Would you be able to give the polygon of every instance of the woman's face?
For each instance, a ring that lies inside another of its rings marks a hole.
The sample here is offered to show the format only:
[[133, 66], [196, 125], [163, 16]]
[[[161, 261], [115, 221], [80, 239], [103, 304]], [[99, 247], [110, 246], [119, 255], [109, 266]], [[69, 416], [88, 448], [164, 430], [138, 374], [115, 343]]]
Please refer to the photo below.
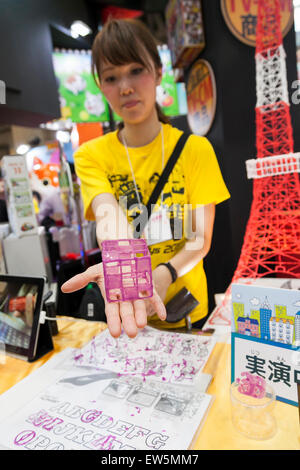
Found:
[[122, 118], [125, 123], [137, 124], [143, 122], [152, 113], [155, 106], [156, 98], [156, 87], [160, 84], [161, 78], [161, 69], [156, 70], [152, 62], [151, 70], [138, 63], [133, 63], [117, 66], [107, 62], [100, 67], [100, 86], [103, 93], [114, 111]]

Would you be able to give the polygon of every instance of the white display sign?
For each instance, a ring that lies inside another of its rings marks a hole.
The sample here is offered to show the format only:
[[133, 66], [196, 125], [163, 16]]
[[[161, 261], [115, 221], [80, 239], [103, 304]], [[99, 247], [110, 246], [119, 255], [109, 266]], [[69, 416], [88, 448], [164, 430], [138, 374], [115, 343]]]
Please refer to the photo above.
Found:
[[241, 372], [249, 372], [262, 377], [273, 387], [277, 399], [298, 406], [297, 389], [297, 384], [300, 380], [300, 283], [300, 279], [280, 278], [252, 279], [244, 278], [231, 285], [231, 295], [232, 317], [231, 321], [232, 337], [232, 370], [235, 378], [239, 377]]
[[267, 341], [244, 336], [232, 332], [232, 383], [237, 378], [241, 378], [241, 372], [248, 372], [263, 378], [271, 385], [274, 390], [276, 395], [276, 399], [293, 405], [298, 406], [297, 385], [297, 381], [300, 382], [300, 352], [299, 348], [292, 349], [288, 346], [271, 344]]
[[8, 214], [9, 220], [12, 230], [16, 236], [22, 236], [30, 234], [37, 233], [37, 220], [34, 209], [32, 193], [28, 173], [25, 157], [21, 156], [5, 156], [2, 160], [2, 167], [4, 175]]

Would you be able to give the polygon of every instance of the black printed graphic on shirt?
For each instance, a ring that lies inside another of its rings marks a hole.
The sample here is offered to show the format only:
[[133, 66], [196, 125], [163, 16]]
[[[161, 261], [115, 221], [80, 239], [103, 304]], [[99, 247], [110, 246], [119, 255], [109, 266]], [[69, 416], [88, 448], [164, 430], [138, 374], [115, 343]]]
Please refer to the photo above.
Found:
[[[162, 205], [168, 209], [173, 240], [180, 240], [183, 235], [184, 207], [186, 200], [184, 180], [184, 176], [176, 163], [167, 183], [166, 182], [161, 198]], [[129, 222], [133, 222], [140, 213], [138, 209], [139, 201], [136, 193], [136, 189], [133, 180], [129, 174], [115, 174], [107, 176], [114, 191], [116, 198], [127, 212]], [[144, 181], [142, 192], [138, 179], [136, 181], [137, 188], [141, 204], [146, 205], [159, 179], [160, 175], [158, 172], [154, 172], [147, 181]]]
[[[128, 217], [130, 222], [136, 218], [138, 214], [137, 210], [139, 203], [138, 198], [136, 192], [134, 181], [130, 179], [128, 174], [123, 175], [119, 174], [117, 175], [108, 175], [108, 178], [113, 189], [116, 197], [120, 204], [128, 213]], [[137, 185], [138, 192], [140, 200], [143, 205], [143, 197], [140, 189]], [[126, 204], [125, 208], [122, 204]]]
[[155, 172], [148, 181], [150, 185], [151, 184], [157, 184], [158, 181], [160, 176], [159, 173]]

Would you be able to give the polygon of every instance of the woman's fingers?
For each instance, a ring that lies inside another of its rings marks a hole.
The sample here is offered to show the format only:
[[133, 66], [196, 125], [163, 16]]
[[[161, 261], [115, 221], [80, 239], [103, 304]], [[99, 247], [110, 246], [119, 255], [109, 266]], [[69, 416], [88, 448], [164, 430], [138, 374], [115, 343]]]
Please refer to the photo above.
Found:
[[146, 305], [144, 300], [137, 300], [133, 302], [136, 324], [138, 328], [144, 328], [147, 324], [147, 318]]
[[105, 311], [107, 319], [107, 325], [112, 336], [117, 338], [121, 335], [122, 325], [127, 335], [132, 338], [136, 336], [139, 328], [144, 328], [147, 324], [147, 315], [150, 311], [157, 314], [161, 320], [165, 320], [166, 316], [166, 312], [164, 304], [160, 297], [154, 289], [153, 296], [149, 298], [136, 300], [132, 302], [127, 301], [115, 302], [107, 302], [105, 291], [103, 269], [102, 263], [90, 267], [85, 271], [73, 277], [64, 283], [61, 287], [62, 292], [66, 293], [70, 293], [83, 288], [90, 282], [96, 282], [101, 290], [105, 303]]
[[124, 301], [120, 302], [106, 303], [106, 310], [107, 322], [109, 330], [113, 337], [119, 337], [122, 330], [122, 325], [125, 332], [129, 337], [134, 338], [137, 334], [139, 329], [144, 328], [147, 324], [147, 319], [146, 308], [145, 304], [143, 300], [137, 300], [133, 302]]
[[160, 297], [154, 289], [153, 296], [148, 299], [150, 304], [149, 312], [151, 315], [153, 310], [163, 322], [165, 320], [167, 315], [165, 306], [163, 302]]
[[73, 277], [64, 283], [61, 287], [62, 292], [66, 293], [70, 293], [78, 290], [83, 288], [90, 282], [96, 282], [101, 285], [104, 279], [103, 276], [103, 267], [101, 262], [100, 264], [94, 265], [90, 267], [85, 271]]
[[119, 303], [120, 311], [120, 316], [125, 333], [130, 337], [133, 338], [137, 335], [138, 332], [138, 328], [136, 322], [135, 314], [133, 306], [133, 303], [128, 301], [123, 301]]
[[119, 305], [118, 301], [113, 303], [106, 303], [105, 306], [105, 312], [107, 320], [107, 325], [111, 335], [116, 338], [118, 338], [121, 334], [122, 330], [121, 325], [120, 312]]

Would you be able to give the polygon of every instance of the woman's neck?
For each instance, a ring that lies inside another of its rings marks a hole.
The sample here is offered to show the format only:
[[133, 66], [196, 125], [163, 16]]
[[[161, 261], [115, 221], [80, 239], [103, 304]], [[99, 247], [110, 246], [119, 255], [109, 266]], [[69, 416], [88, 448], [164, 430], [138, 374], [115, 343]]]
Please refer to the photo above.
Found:
[[157, 117], [157, 113], [155, 111], [155, 115], [150, 116], [147, 120], [137, 124], [125, 123], [123, 129], [120, 131], [119, 136], [120, 141], [123, 143], [124, 138], [126, 143], [129, 147], [139, 147], [144, 146], [148, 144], [154, 140], [159, 133], [161, 128], [161, 124]]

